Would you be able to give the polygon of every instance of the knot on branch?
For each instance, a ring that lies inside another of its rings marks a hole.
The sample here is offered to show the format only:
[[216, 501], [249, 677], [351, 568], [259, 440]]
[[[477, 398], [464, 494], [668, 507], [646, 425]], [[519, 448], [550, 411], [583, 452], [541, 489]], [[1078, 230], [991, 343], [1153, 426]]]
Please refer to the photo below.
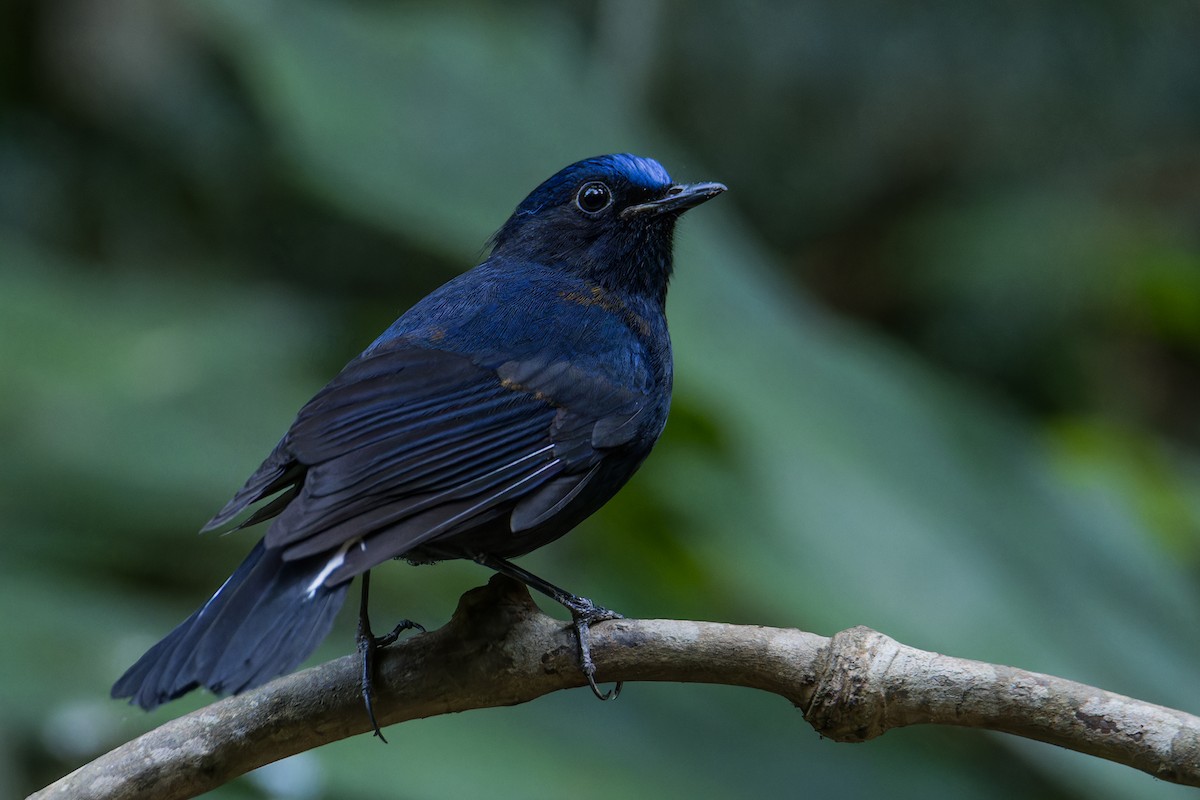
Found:
[[385, 725], [412, 718], [471, 708], [479, 708], [523, 702], [558, 688], [553, 669], [545, 665], [546, 654], [574, 654], [570, 631], [558, 621], [542, 613], [523, 584], [502, 575], [494, 575], [487, 584], [464, 593], [450, 621], [442, 627], [385, 648], [379, 654], [376, 670], [377, 717]]
[[888, 729], [886, 717], [887, 706], [886, 673], [901, 647], [898, 642], [867, 627], [860, 626], [836, 633], [818, 656], [815, 666], [816, 681], [807, 707], [802, 709], [805, 718], [822, 736], [841, 742], [863, 742], [880, 735]]
[[494, 574], [485, 585], [469, 590], [461, 596], [452, 618], [446, 627], [452, 629], [456, 637], [479, 641], [503, 641], [513, 628], [534, 617], [544, 616], [524, 585], [513, 579], [500, 574]]

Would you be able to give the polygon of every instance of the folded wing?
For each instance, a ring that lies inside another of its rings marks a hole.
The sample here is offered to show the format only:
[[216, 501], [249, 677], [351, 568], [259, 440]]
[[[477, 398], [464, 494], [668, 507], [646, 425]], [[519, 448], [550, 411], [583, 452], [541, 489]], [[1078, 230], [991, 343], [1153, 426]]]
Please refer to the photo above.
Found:
[[302, 409], [289, 432], [255, 474], [205, 529], [220, 527], [255, 502], [277, 495], [243, 522], [243, 526], [274, 517], [264, 543], [290, 561], [328, 553], [329, 561], [320, 581], [330, 588], [381, 562], [402, 555], [423, 544], [434, 543], [505, 516], [512, 531], [520, 531], [549, 521], [587, 486], [607, 452], [626, 443], [635, 433], [643, 393], [538, 357], [488, 368], [461, 354], [398, 344], [376, 350], [352, 363]]

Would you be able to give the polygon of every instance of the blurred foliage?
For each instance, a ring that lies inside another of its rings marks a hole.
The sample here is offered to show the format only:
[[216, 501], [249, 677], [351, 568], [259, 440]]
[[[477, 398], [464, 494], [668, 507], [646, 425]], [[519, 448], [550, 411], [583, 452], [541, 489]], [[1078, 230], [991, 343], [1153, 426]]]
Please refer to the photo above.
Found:
[[[534, 184], [573, 159], [622, 149], [660, 158], [678, 178], [724, 180], [733, 190], [682, 225], [670, 313], [678, 360], [675, 410], [660, 448], [621, 496], [569, 537], [525, 560], [532, 569], [634, 616], [695, 617], [833, 631], [865, 623], [917, 646], [1053, 673], [1200, 713], [1200, 414], [1200, 14], [1192, 3], [1084, 2], [653, 2], [454, 4], [313, 0], [9, 0], [0, 7], [0, 421], [5, 443], [0, 496], [0, 795], [21, 795], [135, 734], [209, 700], [194, 696], [147, 716], [107, 699], [107, 687], [132, 659], [205, 598], [245, 553], [249, 538], [190, 535], [259, 462], [302, 402], [410, 302], [474, 262], [486, 237]], [[270, 798], [732, 796], [1170, 797], [1185, 790], [1058, 748], [972, 731], [906, 729], [856, 749], [820, 741], [782, 700], [719, 687], [635, 685], [618, 703], [599, 706], [583, 691], [520, 706], [407, 724], [389, 732], [389, 749], [363, 736], [262, 769], [213, 796]], [[380, 570], [376, 612], [440, 625], [463, 590], [486, 579], [472, 564]], [[316, 657], [350, 651], [348, 618]]]

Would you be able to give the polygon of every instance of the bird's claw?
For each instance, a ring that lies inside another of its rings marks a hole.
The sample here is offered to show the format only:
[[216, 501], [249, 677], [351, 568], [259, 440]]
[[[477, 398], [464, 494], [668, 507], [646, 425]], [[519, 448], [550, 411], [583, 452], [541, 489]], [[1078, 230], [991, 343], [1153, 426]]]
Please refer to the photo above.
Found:
[[606, 692], [600, 690], [595, 680], [595, 667], [591, 654], [589, 638], [591, 624], [603, 621], [624, 618], [621, 614], [596, 605], [586, 598], [574, 598], [580, 602], [567, 605], [571, 611], [580, 649], [580, 667], [594, 695], [601, 701], [615, 700], [621, 693], [623, 682], [618, 681], [612, 689]]
[[373, 731], [373, 735], [386, 744], [388, 743], [380, 728], [373, 707], [373, 686], [374, 664], [376, 651], [395, 642], [405, 630], [417, 630], [423, 633], [427, 631], [421, 624], [403, 618], [388, 634], [376, 637], [372, 634], [369, 623], [365, 618], [361, 618], [356, 641], [357, 649], [361, 656], [362, 669], [361, 676], [361, 694]]
[[595, 666], [591, 656], [589, 637], [591, 625], [603, 621], [623, 618], [621, 614], [594, 604], [590, 599], [570, 593], [502, 558], [483, 553], [476, 553], [470, 557], [480, 564], [517, 580], [549, 597], [570, 611], [580, 647], [580, 666], [589, 686], [597, 698], [603, 701], [612, 700], [619, 696], [622, 686], [620, 681], [608, 692], [601, 692], [595, 681]]
[[389, 646], [395, 642], [404, 631], [411, 630], [416, 630], [422, 633], [427, 632], [424, 626], [414, 621], [406, 619], [402, 619], [396, 625], [390, 633], [374, 638], [374, 646], [376, 649]]
[[360, 629], [356, 638], [356, 647], [361, 657], [361, 668], [360, 689], [365, 708], [367, 712], [374, 736], [386, 744], [387, 740], [382, 733], [373, 708], [373, 686], [374, 658], [379, 639], [371, 634], [368, 626], [365, 635], [360, 622]]

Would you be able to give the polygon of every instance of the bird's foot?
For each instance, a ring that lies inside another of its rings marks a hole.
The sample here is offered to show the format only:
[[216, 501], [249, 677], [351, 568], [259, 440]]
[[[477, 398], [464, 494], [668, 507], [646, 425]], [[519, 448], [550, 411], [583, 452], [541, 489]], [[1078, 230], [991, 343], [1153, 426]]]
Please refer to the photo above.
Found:
[[390, 633], [380, 636], [374, 636], [370, 628], [369, 620], [361, 618], [356, 639], [356, 646], [361, 658], [361, 692], [365, 707], [373, 730], [373, 734], [386, 744], [387, 740], [382, 733], [373, 708], [373, 681], [375, 657], [378, 650], [395, 642], [405, 630], [417, 630], [424, 633], [426, 629], [418, 623], [405, 619], [401, 620]]
[[405, 619], [401, 620], [389, 633], [378, 637], [374, 636], [369, 620], [368, 603], [371, 571], [367, 570], [362, 576], [359, 620], [356, 635], [356, 648], [361, 658], [361, 678], [360, 682], [362, 698], [373, 730], [373, 735], [386, 744], [387, 740], [382, 733], [373, 708], [373, 681], [375, 657], [377, 650], [395, 642], [403, 631], [416, 629], [423, 633], [427, 630], [418, 623]]
[[591, 656], [589, 634], [591, 625], [602, 621], [623, 618], [620, 614], [597, 605], [587, 598], [570, 593], [539, 577], [505, 559], [484, 553], [477, 553], [470, 557], [478, 563], [517, 580], [549, 597], [569, 610], [572, 616], [580, 648], [580, 666], [588, 684], [597, 698], [603, 701], [612, 700], [619, 696], [623, 684], [619, 682], [609, 692], [601, 692], [595, 681], [595, 666]]
[[421, 633], [427, 632], [425, 627], [419, 623], [406, 619], [402, 619], [396, 625], [390, 633], [374, 638], [374, 645], [376, 649], [386, 647], [394, 643], [404, 631], [411, 630], [415, 630]]
[[617, 682], [613, 688], [606, 692], [600, 690], [595, 680], [595, 667], [591, 654], [589, 638], [591, 624], [603, 621], [623, 618], [621, 614], [594, 604], [586, 598], [573, 596], [562, 602], [571, 612], [580, 650], [580, 666], [589, 686], [597, 698], [602, 701], [614, 700], [619, 696], [623, 686], [623, 682]]

